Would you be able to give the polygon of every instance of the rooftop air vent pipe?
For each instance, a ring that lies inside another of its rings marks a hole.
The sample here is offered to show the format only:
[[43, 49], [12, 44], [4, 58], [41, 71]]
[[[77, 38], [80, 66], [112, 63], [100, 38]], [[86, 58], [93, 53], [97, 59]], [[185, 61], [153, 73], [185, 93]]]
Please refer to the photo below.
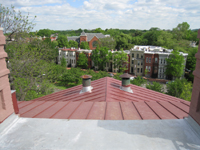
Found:
[[123, 90], [130, 93], [134, 93], [133, 92], [130, 87], [130, 77], [133, 77], [127, 73], [125, 73], [119, 77], [123, 78], [122, 79], [122, 84], [120, 88], [120, 90]]
[[82, 77], [81, 75], [82, 81], [82, 87], [83, 85], [81, 92], [80, 90], [80, 94], [83, 93], [88, 92], [92, 92], [91, 89], [92, 91], [93, 87], [91, 87], [91, 80], [92, 76], [88, 75], [83, 75]]

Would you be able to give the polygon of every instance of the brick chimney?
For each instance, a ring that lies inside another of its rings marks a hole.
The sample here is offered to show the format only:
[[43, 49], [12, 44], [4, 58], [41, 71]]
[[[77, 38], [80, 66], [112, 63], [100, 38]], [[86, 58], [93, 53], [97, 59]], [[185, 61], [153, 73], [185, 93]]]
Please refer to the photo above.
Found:
[[10, 84], [9, 83], [8, 75], [10, 72], [7, 68], [5, 58], [7, 57], [7, 53], [4, 50], [4, 45], [6, 44], [5, 40], [5, 36], [3, 34], [3, 28], [0, 28], [0, 123], [2, 122], [10, 115], [14, 112], [13, 104], [11, 96]]
[[[190, 107], [189, 115], [200, 125], [200, 45], [199, 43], [198, 51], [195, 56], [197, 60], [196, 61], [196, 67], [194, 73], [193, 71], [194, 78], [192, 94], [191, 102]], [[200, 39], [200, 29], [198, 30], [198, 34], [197, 38], [199, 38]], [[200, 40], [199, 41], [200, 44]]]

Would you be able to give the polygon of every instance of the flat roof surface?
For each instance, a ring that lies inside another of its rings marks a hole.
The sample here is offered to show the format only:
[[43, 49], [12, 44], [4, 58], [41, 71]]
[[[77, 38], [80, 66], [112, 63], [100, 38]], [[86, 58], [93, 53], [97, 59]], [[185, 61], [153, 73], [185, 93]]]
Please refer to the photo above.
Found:
[[162, 119], [181, 119], [188, 116], [190, 102], [174, 97], [134, 85], [131, 85], [131, 89], [133, 90], [133, 93], [129, 93], [119, 89], [121, 84], [121, 81], [108, 77], [106, 77], [101, 79], [90, 82], [93, 89], [91, 93], [88, 92], [80, 94], [81, 88], [82, 90], [82, 85], [77, 86], [55, 93], [30, 101], [18, 101], [19, 109], [19, 113], [21, 117], [38, 118], [44, 118], [67, 119], [85, 119], [108, 120], [144, 120], [155, 119], [153, 120]]
[[186, 119], [166, 120], [114, 120], [75, 120], [49, 119], [27, 118], [20, 118], [16, 117], [13, 122], [7, 123], [9, 118], [0, 125], [0, 150], [26, 150], [30, 149], [39, 150], [44, 149], [53, 150], [57, 149], [74, 150], [121, 150], [200, 150], [200, 139], [198, 135], [188, 123]]

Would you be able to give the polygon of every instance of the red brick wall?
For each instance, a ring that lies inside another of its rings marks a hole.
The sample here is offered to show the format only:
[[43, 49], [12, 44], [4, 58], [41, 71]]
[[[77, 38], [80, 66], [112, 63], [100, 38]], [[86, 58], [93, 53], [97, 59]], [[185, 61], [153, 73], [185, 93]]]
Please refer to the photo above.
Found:
[[91, 70], [92, 66], [91, 53], [88, 53], [88, 68], [90, 68]]
[[[200, 126], [200, 45], [199, 45], [197, 54], [195, 56], [197, 60], [196, 62], [196, 66], [195, 71], [193, 71], [194, 78], [192, 94], [190, 108], [189, 114]], [[200, 28], [198, 31], [198, 38], [200, 39]], [[198, 41], [200, 42], [200, 40]]]
[[124, 71], [127, 73], [129, 73], [130, 69], [130, 55], [128, 53], [127, 57], [128, 55], [128, 66], [127, 70]]
[[0, 123], [2, 122], [10, 115], [14, 112], [12, 100], [11, 96], [10, 83], [9, 85], [8, 74], [10, 73], [6, 66], [5, 57], [6, 59], [7, 55], [4, 50], [5, 40], [5, 36], [3, 34], [3, 30], [1, 27], [0, 32]]
[[98, 41], [98, 39], [95, 35], [89, 42], [89, 46], [91, 50], [97, 49], [95, 48], [97, 47], [93, 47], [92, 43], [95, 41]]
[[[148, 66], [148, 70], [149, 70], [149, 66], [151, 66], [151, 68], [150, 72], [147, 73], [147, 76], [152, 77], [153, 69], [154, 58], [154, 54], [144, 54], [145, 61], [144, 59], [145, 63], [144, 61], [144, 72], [146, 68], [146, 66]], [[149, 63], [149, 58], [151, 58], [151, 63]], [[148, 62], [147, 64], [146, 59], [148, 56]]]
[[[156, 79], [158, 77], [159, 65], [159, 55], [158, 54], [154, 54], [154, 58], [153, 67], [154, 71], [153, 69], [155, 75], [155, 67], [157, 67], [157, 72]], [[157, 58], [157, 63], [155, 62], [155, 58]]]
[[80, 36], [80, 43], [83, 41], [87, 41], [87, 36]]

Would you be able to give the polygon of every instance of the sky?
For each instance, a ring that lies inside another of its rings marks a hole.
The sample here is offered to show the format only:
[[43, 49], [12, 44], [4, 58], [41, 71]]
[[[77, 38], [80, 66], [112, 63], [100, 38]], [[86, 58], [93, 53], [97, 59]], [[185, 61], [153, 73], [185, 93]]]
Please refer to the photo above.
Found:
[[179, 23], [186, 22], [189, 24], [191, 29], [199, 29], [200, 25], [200, 0], [0, 0], [0, 4], [7, 7], [14, 6], [16, 10], [20, 10], [24, 16], [29, 13], [30, 19], [31, 22], [33, 20], [33, 16], [37, 16], [33, 22], [36, 24], [33, 30], [34, 31], [41, 29], [63, 30], [80, 29], [91, 29], [100, 28], [104, 29], [108, 28], [131, 29], [144, 29], [148, 30], [152, 27], [157, 27], [161, 29], [172, 29], [176, 27]]

